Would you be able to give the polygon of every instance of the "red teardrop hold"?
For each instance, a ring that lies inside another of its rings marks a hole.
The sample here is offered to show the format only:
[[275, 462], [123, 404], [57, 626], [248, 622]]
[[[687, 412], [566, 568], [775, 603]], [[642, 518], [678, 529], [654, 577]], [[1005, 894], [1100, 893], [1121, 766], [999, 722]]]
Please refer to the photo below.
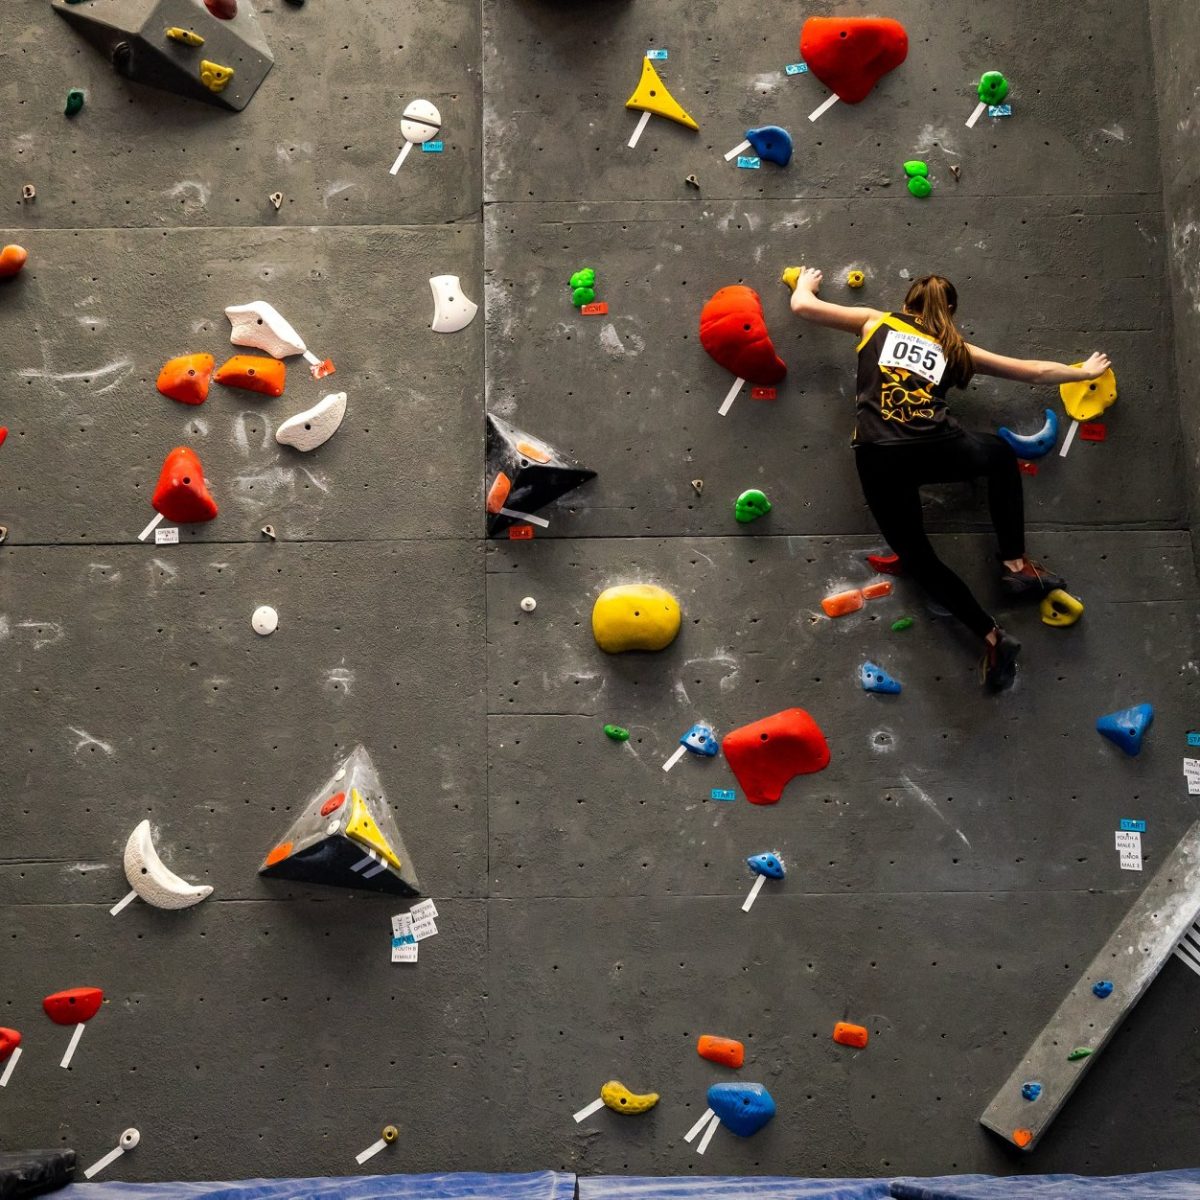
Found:
[[755, 385], [766, 386], [778, 383], [786, 375], [787, 367], [776, 353], [768, 332], [760, 298], [752, 289], [743, 285], [734, 285], [719, 289], [704, 306], [700, 319], [700, 339], [703, 346], [713, 359], [735, 375]]
[[732, 731], [723, 739], [722, 748], [729, 765], [750, 802], [761, 805], [777, 803], [787, 783], [797, 775], [812, 773], [825, 769], [830, 760], [830, 751], [821, 729], [807, 712], [798, 708], [791, 708]]
[[152, 499], [153, 507], [169, 520], [180, 524], [204, 522], [212, 519], [218, 514], [217, 506], [206, 487], [202, 465], [194, 451], [186, 447], [177, 447], [167, 455]]
[[880, 78], [905, 61], [908, 49], [908, 36], [903, 26], [892, 18], [849, 18], [809, 17], [801, 31], [800, 54], [812, 73], [844, 102], [857, 104], [868, 95]]
[[6, 1061], [20, 1044], [22, 1037], [19, 1031], [10, 1028], [0, 1027], [0, 1063]]
[[0, 445], [2, 445], [7, 438], [9, 432], [7, 427], [0, 426]]
[[81, 987], [66, 990], [47, 996], [43, 1001], [44, 1010], [51, 1020], [60, 1025], [75, 1025], [84, 1023], [92, 1018], [98, 1012], [104, 997], [103, 990], [93, 987]]

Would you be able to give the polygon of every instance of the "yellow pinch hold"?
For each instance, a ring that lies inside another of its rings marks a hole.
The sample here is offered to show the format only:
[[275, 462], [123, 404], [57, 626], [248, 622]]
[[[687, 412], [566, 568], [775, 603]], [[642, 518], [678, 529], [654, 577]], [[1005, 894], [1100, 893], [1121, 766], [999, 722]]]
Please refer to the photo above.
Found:
[[202, 84], [212, 92], [217, 93], [222, 92], [234, 76], [235, 72], [233, 68], [223, 66], [206, 59], [201, 61], [199, 74]]
[[352, 789], [350, 813], [344, 833], [354, 841], [365, 847], [376, 851], [394, 868], [398, 871], [402, 869], [402, 864], [369, 814], [360, 794], [357, 789]]
[[781, 275], [781, 281], [794, 293], [798, 280], [803, 268], [798, 266], [791, 266], [784, 269]]
[[678, 600], [663, 588], [649, 584], [630, 584], [608, 588], [598, 596], [593, 607], [592, 622], [593, 634], [600, 649], [608, 653], [619, 653], [632, 650], [661, 651], [673, 642], [681, 626], [682, 616]]
[[1110, 368], [1094, 380], [1078, 381], [1060, 384], [1060, 397], [1067, 412], [1074, 420], [1082, 422], [1093, 420], [1114, 404], [1118, 397], [1117, 384], [1114, 371]]
[[625, 1115], [636, 1115], [646, 1112], [655, 1106], [660, 1098], [658, 1093], [635, 1094], [630, 1091], [619, 1081], [613, 1080], [605, 1083], [601, 1089], [600, 1098], [609, 1109]]
[[698, 124], [672, 96], [649, 59], [643, 57], [641, 78], [634, 92], [626, 102], [626, 108], [645, 111], [681, 124], [693, 130], [699, 130]]
[[202, 35], [181, 27], [173, 26], [165, 29], [165, 35], [168, 39], [188, 46], [195, 47], [203, 45], [206, 40]]
[[1062, 589], [1053, 589], [1041, 602], [1039, 608], [1041, 619], [1044, 624], [1054, 627], [1067, 627], [1077, 622], [1083, 614], [1084, 606], [1081, 601]]

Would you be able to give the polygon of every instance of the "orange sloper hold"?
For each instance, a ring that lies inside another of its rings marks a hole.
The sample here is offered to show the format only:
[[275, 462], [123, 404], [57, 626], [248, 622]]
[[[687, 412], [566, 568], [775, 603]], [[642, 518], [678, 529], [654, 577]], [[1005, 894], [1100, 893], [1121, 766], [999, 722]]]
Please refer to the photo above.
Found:
[[503, 472], [498, 472], [488, 492], [486, 503], [486, 511], [490, 514], [498, 514], [506, 502], [511, 490], [511, 479]]
[[18, 274], [23, 268], [28, 258], [28, 252], [22, 247], [15, 244], [7, 244], [0, 251], [0, 278], [10, 278]]
[[859, 610], [864, 607], [864, 599], [863, 592], [858, 588], [825, 597], [821, 602], [822, 609], [829, 617], [838, 617]]
[[269, 867], [285, 859], [291, 854], [294, 844], [290, 841], [286, 841], [274, 847], [268, 854], [264, 862], [264, 867]]
[[833, 1040], [840, 1044], [858, 1048], [864, 1048], [868, 1045], [869, 1033], [865, 1027], [850, 1023], [838, 1021], [835, 1025], [833, 1033]]
[[743, 1066], [745, 1054], [744, 1044], [734, 1039], [710, 1035], [700, 1035], [697, 1045], [697, 1053], [703, 1058], [736, 1069]]
[[286, 366], [284, 362], [272, 358], [244, 355], [234, 355], [217, 369], [214, 376], [216, 381], [225, 385], [277, 397], [283, 394], [285, 386]]
[[732, 731], [724, 739], [721, 746], [730, 767], [750, 802], [761, 805], [778, 803], [786, 784], [797, 775], [819, 772], [830, 762], [829, 748], [823, 733], [811, 715], [799, 708], [791, 708]]
[[159, 392], [181, 403], [196, 405], [203, 403], [207, 397], [215, 361], [211, 354], [200, 353], [175, 357], [168, 361], [159, 372], [156, 385]]

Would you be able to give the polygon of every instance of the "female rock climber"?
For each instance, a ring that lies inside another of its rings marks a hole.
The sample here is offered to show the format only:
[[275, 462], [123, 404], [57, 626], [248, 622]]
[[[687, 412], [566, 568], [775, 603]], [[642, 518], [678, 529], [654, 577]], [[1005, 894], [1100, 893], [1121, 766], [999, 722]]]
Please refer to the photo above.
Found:
[[802, 268], [785, 271], [785, 282], [794, 283], [791, 308], [801, 318], [854, 334], [859, 339], [854, 447], [857, 468], [867, 505], [906, 573], [985, 642], [982, 672], [986, 687], [997, 691], [1011, 686], [1021, 645], [982, 608], [962, 579], [938, 558], [925, 532], [919, 490], [921, 485], [986, 479], [990, 512], [999, 543], [1000, 587], [1010, 597], [1038, 597], [1065, 584], [1063, 579], [1027, 557], [1025, 549], [1022, 482], [1014, 451], [998, 437], [964, 431], [947, 409], [947, 391], [966, 386], [974, 373], [1031, 383], [1049, 384], [1098, 378], [1110, 365], [1107, 355], [1095, 352], [1081, 366], [1004, 357], [966, 343], [954, 324], [958, 296], [952, 282], [938, 275], [925, 276], [910, 285], [900, 314], [831, 303], [817, 297], [823, 274], [818, 269]]

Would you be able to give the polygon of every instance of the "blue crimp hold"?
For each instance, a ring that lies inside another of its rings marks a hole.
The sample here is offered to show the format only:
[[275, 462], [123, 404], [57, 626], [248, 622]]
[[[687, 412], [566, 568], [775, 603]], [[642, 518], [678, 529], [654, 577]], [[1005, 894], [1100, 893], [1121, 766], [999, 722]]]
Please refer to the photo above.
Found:
[[753, 169], [759, 169], [761, 165], [759, 157], [750, 156], [738, 156], [737, 161], [738, 168]]
[[691, 753], [708, 757], [716, 756], [719, 752], [719, 743], [710, 727], [703, 724], [696, 723], [678, 740]]
[[1028, 1101], [1036, 1101], [1040, 1096], [1043, 1089], [1041, 1083], [1031, 1081], [1023, 1084], [1021, 1090], [1023, 1098]]
[[765, 852], [748, 857], [746, 861], [751, 870], [754, 874], [777, 880], [785, 877], [785, 867], [777, 852]]
[[1111, 981], [1103, 980], [1094, 984], [1092, 988], [1093, 993], [1097, 998], [1104, 999], [1108, 998], [1114, 991], [1114, 985]]
[[768, 1090], [762, 1084], [738, 1082], [713, 1084], [707, 1091], [707, 1104], [724, 1126], [737, 1136], [748, 1137], [759, 1131], [776, 1115], [776, 1105]]
[[1126, 819], [1120, 819], [1120, 829], [1124, 831], [1145, 832], [1147, 827], [1146, 821], [1142, 820]]
[[1099, 718], [1096, 723], [1097, 731], [1129, 755], [1134, 757], [1140, 753], [1143, 738], [1153, 721], [1154, 715], [1153, 706], [1148, 703], [1143, 703], [1127, 709], [1108, 714]]
[[895, 680], [882, 668], [867, 660], [860, 668], [860, 681], [864, 691], [885, 694], [899, 694], [903, 688], [900, 682]]
[[790, 134], [780, 126], [769, 125], [748, 130], [745, 136], [759, 157], [785, 167], [790, 160], [793, 150], [793, 143]]
[[715, 801], [732, 801], [736, 800], [736, 792], [731, 789], [725, 789], [713, 788], [710, 793], [710, 798]]
[[1048, 407], [1045, 411], [1045, 422], [1041, 430], [1031, 435], [1020, 435], [1003, 425], [998, 430], [998, 436], [1008, 444], [1020, 459], [1030, 461], [1042, 458], [1050, 452], [1056, 444], [1059, 427], [1057, 413]]

